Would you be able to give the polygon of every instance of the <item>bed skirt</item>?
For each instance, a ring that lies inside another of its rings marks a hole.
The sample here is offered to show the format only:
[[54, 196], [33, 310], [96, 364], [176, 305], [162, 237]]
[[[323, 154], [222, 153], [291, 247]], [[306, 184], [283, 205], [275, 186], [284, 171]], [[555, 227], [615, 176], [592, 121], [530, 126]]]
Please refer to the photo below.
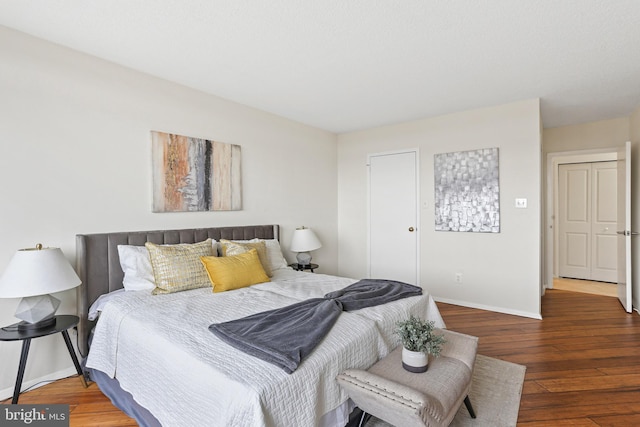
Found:
[[114, 405], [136, 421], [140, 427], [161, 427], [160, 423], [148, 410], [137, 403], [131, 394], [121, 388], [117, 379], [111, 378], [106, 374], [98, 370], [89, 368], [87, 370], [91, 378], [98, 386], [104, 395], [108, 397]]
[[[136, 402], [132, 395], [121, 388], [117, 379], [113, 379], [101, 371], [90, 368], [86, 368], [91, 380], [95, 382], [105, 396], [107, 396], [116, 407], [135, 420], [140, 427], [162, 427], [159, 421], [145, 408]], [[336, 409], [324, 415], [320, 421], [319, 427], [342, 427], [349, 420], [349, 416], [355, 407], [354, 403], [349, 399]]]

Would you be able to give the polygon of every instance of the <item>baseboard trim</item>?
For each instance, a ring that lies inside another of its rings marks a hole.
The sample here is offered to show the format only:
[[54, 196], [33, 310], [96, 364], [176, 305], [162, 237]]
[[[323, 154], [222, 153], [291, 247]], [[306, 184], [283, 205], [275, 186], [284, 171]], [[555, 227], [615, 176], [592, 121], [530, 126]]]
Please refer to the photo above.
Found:
[[495, 312], [523, 317], [531, 318], [539, 320], [542, 320], [542, 316], [538, 313], [534, 313], [526, 312], [499, 307], [473, 303], [465, 301], [456, 300], [454, 299], [442, 298], [433, 296], [433, 298], [436, 302], [440, 302], [450, 304], [466, 307], [480, 309]]
[[[75, 367], [71, 365], [71, 367], [48, 374], [45, 376], [30, 380], [26, 381], [23, 381], [21, 389], [24, 390], [37, 384], [39, 384], [32, 388], [32, 390], [48, 384], [51, 382], [64, 378], [78, 374], [77, 373]], [[10, 386], [12, 387], [0, 390], [0, 400], [4, 400], [12, 397], [14, 390], [14, 386]], [[17, 365], [16, 368], [16, 376], [17, 374]]]

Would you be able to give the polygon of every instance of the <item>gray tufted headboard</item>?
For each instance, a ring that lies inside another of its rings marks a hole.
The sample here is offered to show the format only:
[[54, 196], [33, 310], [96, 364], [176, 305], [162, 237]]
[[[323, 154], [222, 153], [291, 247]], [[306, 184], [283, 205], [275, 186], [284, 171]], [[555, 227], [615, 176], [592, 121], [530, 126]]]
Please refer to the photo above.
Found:
[[88, 353], [88, 340], [91, 329], [95, 322], [88, 321], [88, 312], [91, 305], [101, 295], [114, 291], [123, 287], [122, 283], [124, 274], [120, 266], [117, 245], [131, 245], [142, 246], [147, 242], [162, 244], [193, 243], [203, 241], [209, 238], [215, 239], [246, 240], [254, 238], [271, 239], [279, 239], [279, 225], [259, 225], [173, 230], [142, 231], [136, 232], [117, 232], [111, 233], [76, 235], [76, 269], [82, 283], [77, 292], [77, 304], [80, 321], [78, 327], [78, 341], [79, 351], [84, 359]]

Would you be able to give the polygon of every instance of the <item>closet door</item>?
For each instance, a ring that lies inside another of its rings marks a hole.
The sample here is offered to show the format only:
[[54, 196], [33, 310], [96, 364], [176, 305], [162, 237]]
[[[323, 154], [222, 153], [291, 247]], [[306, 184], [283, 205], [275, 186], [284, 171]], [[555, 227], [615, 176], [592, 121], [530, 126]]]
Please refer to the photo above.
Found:
[[588, 162], [577, 164], [565, 164], [559, 165], [559, 263], [559, 276], [564, 277], [583, 279], [590, 279], [591, 239], [591, 166]]
[[617, 166], [615, 162], [592, 163], [592, 195], [593, 203], [592, 239], [591, 280], [616, 283], [617, 279], [617, 237], [616, 233], [617, 227]]
[[369, 157], [369, 278], [388, 279], [419, 285], [418, 224], [418, 203], [417, 199], [418, 177], [417, 151], [376, 154]]
[[616, 222], [617, 215], [616, 196], [617, 180], [617, 169], [616, 162], [598, 162], [598, 163], [559, 164], [559, 210], [559, 276], [563, 277], [611, 282], [616, 282], [617, 276]]

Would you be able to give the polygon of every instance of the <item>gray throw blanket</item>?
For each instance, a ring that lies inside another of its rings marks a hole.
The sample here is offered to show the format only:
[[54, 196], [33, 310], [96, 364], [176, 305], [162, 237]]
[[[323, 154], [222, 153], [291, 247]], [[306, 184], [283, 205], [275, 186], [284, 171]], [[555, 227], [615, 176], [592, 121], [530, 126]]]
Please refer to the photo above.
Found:
[[232, 321], [210, 325], [209, 330], [228, 344], [246, 353], [276, 365], [290, 374], [297, 368], [303, 359], [313, 351], [331, 329], [342, 311], [352, 311], [422, 294], [422, 288], [397, 281], [370, 279], [364, 279], [340, 290], [326, 294], [323, 298], [314, 298], [274, 310], [259, 313]]

